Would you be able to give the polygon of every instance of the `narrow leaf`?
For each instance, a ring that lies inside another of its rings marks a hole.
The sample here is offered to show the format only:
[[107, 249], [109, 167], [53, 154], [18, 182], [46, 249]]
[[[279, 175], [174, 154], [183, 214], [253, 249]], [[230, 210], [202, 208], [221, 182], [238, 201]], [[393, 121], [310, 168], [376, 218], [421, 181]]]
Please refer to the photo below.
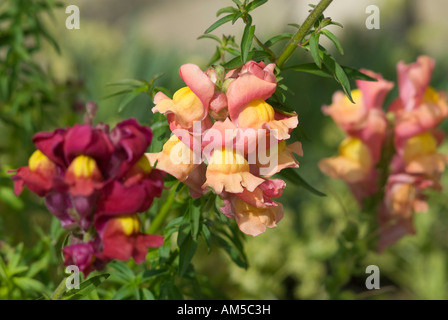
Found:
[[351, 89], [350, 82], [343, 68], [336, 62], [334, 58], [325, 51], [323, 51], [323, 61], [328, 70], [332, 73], [335, 79], [341, 86], [349, 100], [354, 103], [353, 99], [351, 95]]
[[314, 61], [316, 65], [320, 68], [322, 68], [322, 62], [319, 53], [319, 39], [320, 35], [315, 33], [312, 33], [309, 40], [309, 48]]
[[[243, 15], [242, 12], [239, 12], [235, 14], [232, 20], [232, 25]], [[249, 25], [252, 23], [248, 23]]]
[[225, 63], [223, 66], [224, 67], [227, 69], [233, 69], [238, 67], [242, 65], [243, 64], [240, 56], [238, 56]]
[[124, 300], [133, 296], [134, 294], [134, 290], [135, 288], [133, 284], [127, 284], [123, 286], [118, 290], [117, 290], [112, 298], [112, 300]]
[[248, 61], [248, 57], [249, 53], [252, 43], [255, 30], [255, 26], [247, 25], [246, 26], [242, 37], [241, 46], [241, 52], [242, 62], [244, 63]]
[[119, 105], [118, 110], [119, 113], [123, 111], [125, 107], [129, 105], [136, 97], [140, 95], [143, 91], [141, 88], [137, 88], [139, 89], [134, 90], [126, 95]]
[[130, 281], [135, 278], [135, 275], [131, 268], [123, 262], [119, 261], [113, 261], [111, 264], [112, 268], [116, 270], [117, 271], [116, 275], [128, 281]]
[[207, 62], [207, 66], [211, 66], [212, 65], [217, 61], [220, 59], [221, 55], [221, 48], [219, 47], [217, 47], [214, 54], [213, 55], [210, 59], [208, 63]]
[[197, 38], [198, 40], [201, 39], [207, 38], [210, 39], [217, 41], [219, 43], [221, 43], [221, 39], [215, 35], [211, 34], [205, 34], [203, 35], [202, 35]]
[[128, 86], [137, 87], [141, 87], [147, 84], [146, 82], [142, 80], [132, 79], [124, 79], [111, 83], [107, 84], [107, 86]]
[[325, 68], [320, 69], [313, 63], [309, 63], [305, 64], [301, 64], [288, 67], [283, 70], [288, 70], [295, 71], [304, 72], [312, 74], [323, 77], [332, 78], [332, 74]]
[[378, 80], [367, 75], [363, 73], [358, 70], [349, 67], [343, 66], [342, 66], [347, 76], [351, 79], [368, 81], [372, 81], [374, 82], [378, 81]]
[[236, 14], [230, 14], [228, 15], [223, 17], [211, 25], [205, 32], [205, 34], [209, 33], [217, 28], [222, 25], [230, 21], [232, 21], [235, 15]]
[[243, 6], [242, 5], [242, 3], [238, 0], [231, 0], [239, 7]]
[[306, 189], [312, 193], [316, 195], [321, 197], [325, 197], [326, 195], [313, 187], [302, 178], [295, 170], [291, 168], [288, 168], [283, 170], [278, 174], [280, 175], [294, 184], [298, 186], [304, 187]]
[[194, 239], [197, 239], [197, 236], [199, 232], [201, 215], [201, 201], [198, 199], [193, 200], [191, 197], [189, 208], [190, 212], [190, 216], [191, 234]]
[[183, 242], [179, 249], [179, 268], [178, 272], [180, 277], [182, 277], [185, 273], [186, 272], [195, 253], [197, 248], [197, 241], [191, 237], [191, 235], [190, 234]]
[[293, 34], [291, 33], [284, 33], [277, 35], [271, 38], [264, 43], [264, 44], [266, 47], [270, 47], [276, 43], [282, 40], [286, 40], [292, 38], [293, 36]]
[[321, 30], [321, 31], [325, 36], [331, 40], [337, 49], [340, 53], [342, 56], [344, 53], [344, 51], [339, 41], [335, 35], [333, 33], [326, 29]]
[[247, 11], [249, 12], [252, 11], [256, 8], [266, 3], [269, 0], [256, 0], [252, 1], [247, 7]]
[[106, 273], [96, 276], [95, 276], [87, 280], [80, 284], [80, 288], [78, 289], [73, 289], [65, 293], [63, 297], [61, 298], [64, 300], [78, 300], [86, 296], [93, 290], [96, 288], [110, 276], [111, 275]]
[[229, 7], [222, 8], [217, 11], [216, 15], [217, 17], [224, 13], [236, 13], [238, 10], [235, 8], [231, 6], [227, 6]]
[[152, 292], [145, 288], [143, 288], [142, 291], [142, 296], [143, 300], [155, 300], [155, 298]]

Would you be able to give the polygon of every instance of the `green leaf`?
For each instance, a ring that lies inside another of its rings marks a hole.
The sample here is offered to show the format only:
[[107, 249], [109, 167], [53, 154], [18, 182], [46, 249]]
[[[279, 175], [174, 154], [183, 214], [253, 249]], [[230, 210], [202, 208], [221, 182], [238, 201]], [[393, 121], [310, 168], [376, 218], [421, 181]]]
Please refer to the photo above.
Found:
[[343, 68], [336, 62], [334, 58], [325, 51], [323, 51], [323, 62], [327, 68], [333, 75], [336, 81], [340, 84], [346, 95], [352, 103], [354, 103], [353, 99], [351, 95], [351, 89], [350, 82]]
[[293, 132], [299, 141], [303, 141], [302, 136], [305, 140], [310, 141], [311, 141], [307, 133], [301, 124], [298, 124], [298, 125], [294, 131], [293, 129]]
[[140, 291], [142, 291], [142, 296], [143, 300], [155, 300], [155, 297], [152, 292], [145, 288], [144, 288]]
[[9, 278], [8, 271], [6, 266], [2, 257], [0, 255], [0, 279], [5, 280]]
[[374, 82], [378, 81], [378, 80], [367, 75], [353, 68], [342, 66], [347, 76], [351, 79], [368, 81], [372, 81]]
[[9, 257], [8, 266], [7, 264], [8, 269], [12, 272], [17, 268], [20, 261], [23, 249], [23, 243], [19, 243], [11, 252], [11, 254]]
[[316, 65], [320, 68], [322, 68], [322, 63], [319, 52], [319, 40], [320, 34], [316, 33], [312, 33], [309, 40], [309, 48], [314, 61]]
[[247, 11], [249, 12], [252, 11], [258, 7], [266, 3], [269, 0], [256, 0], [252, 1], [247, 7]]
[[17, 286], [22, 290], [26, 292], [26, 291], [30, 291], [41, 292], [45, 290], [45, 285], [38, 281], [31, 278], [21, 277], [16, 277], [12, 278], [15, 285]]
[[11, 188], [5, 187], [0, 187], [0, 200], [11, 208], [15, 210], [19, 210], [23, 209], [24, 205], [23, 201], [18, 197], [16, 196]]
[[146, 88], [139, 88], [135, 89], [126, 95], [123, 99], [119, 105], [118, 110], [119, 113], [123, 111], [125, 107], [129, 105], [134, 99], [142, 93], [146, 91]]
[[210, 59], [208, 63], [207, 62], [207, 66], [211, 66], [212, 65], [221, 58], [221, 48], [219, 47], [217, 47], [214, 54], [213, 55]]
[[335, 25], [340, 27], [343, 28], [343, 25], [340, 23], [333, 21], [332, 20], [330, 24], [333, 25]]
[[110, 94], [103, 97], [103, 99], [107, 99], [117, 96], [125, 94], [133, 91], [132, 87], [127, 89], [121, 90], [117, 92], [113, 93]]
[[173, 300], [183, 300], [184, 298], [182, 294], [175, 284], [173, 282], [170, 278], [169, 280], [165, 280], [161, 282], [160, 287], [160, 300], [164, 299]]
[[193, 239], [197, 239], [197, 235], [198, 235], [200, 227], [201, 213], [201, 208], [202, 208], [200, 199], [196, 199], [190, 198], [189, 211], [191, 231], [191, 236], [192, 234]]
[[207, 245], [209, 251], [210, 253], [211, 247], [211, 233], [208, 227], [204, 224], [202, 224], [201, 233], [201, 234], [205, 241]]
[[179, 247], [179, 268], [178, 273], [180, 277], [183, 277], [188, 268], [197, 248], [197, 242], [196, 240], [192, 238], [191, 234], [189, 234]]
[[209, 34], [205, 34], [200, 36], [197, 38], [197, 40], [201, 39], [205, 39], [206, 38], [214, 40], [218, 42], [219, 43], [221, 43], [221, 39], [215, 35]]
[[120, 277], [125, 280], [130, 281], [132, 281], [135, 277], [135, 275], [131, 268], [125, 263], [121, 261], [115, 261], [111, 262], [110, 266], [118, 272], [114, 274]]
[[278, 174], [280, 175], [294, 184], [298, 186], [304, 187], [306, 189], [317, 196], [324, 197], [327, 195], [319, 191], [306, 182], [295, 170], [291, 168], [288, 168], [283, 170]]
[[241, 55], [240, 51], [237, 50], [232, 48], [227, 47], [223, 49], [226, 49], [224, 50], [235, 56], [239, 56]]
[[316, 75], [322, 77], [332, 78], [332, 74], [325, 68], [324, 67], [320, 69], [315, 63], [308, 63], [304, 64], [301, 64], [292, 66], [285, 68], [284, 67], [284, 71], [291, 70], [291, 71], [295, 71], [304, 72]]
[[50, 260], [50, 253], [48, 252], [46, 252], [44, 256], [43, 256], [38, 260], [32, 264], [31, 265], [26, 274], [27, 277], [31, 278], [33, 277], [42, 270], [46, 269], [48, 267]]
[[217, 242], [220, 247], [222, 247], [232, 260], [234, 262], [240, 267], [246, 269], [248, 268], [248, 264], [247, 259], [242, 251], [238, 249], [235, 245], [231, 245], [228, 240], [223, 237], [220, 235], [214, 235], [214, 240], [215, 238]]
[[227, 6], [229, 7], [222, 8], [217, 11], [216, 15], [217, 17], [221, 15], [223, 13], [235, 13], [239, 11], [235, 8], [231, 6]]
[[214, 23], [204, 32], [205, 34], [209, 33], [222, 25], [233, 20], [236, 14], [231, 14], [226, 16], [225, 16]]
[[269, 58], [270, 56], [270, 54], [265, 51], [261, 50], [252, 50], [249, 54], [248, 60], [253, 60], [260, 61], [266, 58]]
[[147, 83], [147, 82], [143, 80], [131, 79], [123, 79], [115, 82], [109, 83], [108, 82], [107, 86], [125, 86], [138, 87], [142, 87], [148, 84]]
[[231, 0], [239, 7], [243, 6], [242, 5], [242, 3], [238, 0]]
[[[244, 15], [243, 14], [242, 12], [237, 12], [234, 16], [232, 20], [232, 25], [240, 18]], [[248, 23], [249, 25], [252, 23]]]
[[[332, 73], [323, 65], [321, 70], [313, 63], [307, 63], [305, 64], [301, 64], [288, 67], [284, 68], [283, 71], [289, 71], [287, 70], [293, 71], [304, 72], [327, 78], [333, 78]], [[358, 80], [371, 81], [377, 81], [376, 79], [369, 76], [351, 67], [341, 66], [342, 68], [350, 79]]]
[[241, 46], [241, 51], [242, 61], [243, 63], [247, 62], [248, 57], [249, 53], [253, 40], [253, 38], [255, 30], [255, 26], [247, 25], [246, 26], [242, 37]]
[[170, 270], [166, 269], [150, 269], [152, 270], [147, 270], [143, 272], [142, 276], [143, 280], [143, 282], [148, 280], [154, 277], [159, 276], [163, 274], [165, 274]]
[[293, 35], [292, 33], [283, 33], [278, 35], [277, 35], [271, 38], [264, 43], [264, 44], [266, 47], [270, 47], [274, 45], [276, 43], [282, 40], [292, 39]]
[[81, 283], [79, 289], [73, 289], [65, 293], [62, 298], [64, 300], [78, 300], [86, 296], [93, 290], [96, 288], [110, 276], [111, 275], [106, 273], [96, 276], [95, 276]]
[[241, 59], [241, 55], [230, 60], [224, 64], [222, 65], [227, 69], [233, 69], [239, 67], [243, 64]]
[[166, 262], [169, 258], [171, 251], [171, 241], [164, 241], [163, 245], [159, 247], [158, 251], [160, 263], [162, 264]]
[[189, 218], [190, 216], [190, 211], [188, 211], [184, 216], [182, 222], [183, 223], [179, 226], [177, 240], [177, 244], [180, 248], [181, 247], [185, 240], [189, 237], [191, 237], [191, 223]]
[[135, 291], [135, 286], [132, 284], [126, 284], [118, 290], [117, 290], [112, 298], [112, 300], [123, 300], [125, 299], [133, 296]]
[[333, 33], [326, 29], [321, 30], [321, 31], [325, 36], [331, 40], [337, 49], [340, 53], [342, 56], [344, 53], [344, 51], [339, 41], [335, 35]]

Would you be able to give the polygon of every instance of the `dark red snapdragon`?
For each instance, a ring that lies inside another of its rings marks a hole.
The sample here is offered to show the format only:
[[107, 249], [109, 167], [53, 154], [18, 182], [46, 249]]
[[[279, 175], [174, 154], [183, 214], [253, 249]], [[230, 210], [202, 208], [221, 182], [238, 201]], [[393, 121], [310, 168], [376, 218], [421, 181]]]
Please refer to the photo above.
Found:
[[33, 139], [37, 149], [29, 159], [28, 166], [19, 168], [12, 177], [15, 187], [15, 192], [18, 196], [25, 186], [38, 195], [45, 198], [45, 202], [50, 212], [59, 219], [65, 229], [74, 231], [71, 237], [71, 244], [63, 249], [66, 265], [75, 264], [86, 274], [102, 267], [111, 259], [128, 260], [131, 256], [138, 262], [142, 262], [149, 247], [159, 247], [162, 243], [164, 237], [140, 233], [140, 224], [137, 214], [148, 210], [155, 197], [160, 197], [163, 189], [164, 172], [152, 168], [145, 154], [152, 140], [152, 132], [150, 128], [142, 126], [133, 118], [119, 123], [111, 131], [107, 125], [100, 124], [94, 127], [86, 124], [36, 134]]

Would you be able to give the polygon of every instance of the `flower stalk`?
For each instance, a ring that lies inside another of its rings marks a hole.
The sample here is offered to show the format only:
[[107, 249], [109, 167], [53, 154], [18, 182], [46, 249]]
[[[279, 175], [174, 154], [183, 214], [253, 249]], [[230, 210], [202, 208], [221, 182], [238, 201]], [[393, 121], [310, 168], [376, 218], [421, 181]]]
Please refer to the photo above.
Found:
[[281, 69], [285, 63], [289, 58], [297, 47], [302, 41], [306, 36], [315, 23], [321, 15], [331, 3], [334, 0], [321, 0], [317, 6], [313, 10], [301, 26], [297, 32], [291, 39], [284, 49], [280, 54], [277, 59], [276, 63], [277, 67]]

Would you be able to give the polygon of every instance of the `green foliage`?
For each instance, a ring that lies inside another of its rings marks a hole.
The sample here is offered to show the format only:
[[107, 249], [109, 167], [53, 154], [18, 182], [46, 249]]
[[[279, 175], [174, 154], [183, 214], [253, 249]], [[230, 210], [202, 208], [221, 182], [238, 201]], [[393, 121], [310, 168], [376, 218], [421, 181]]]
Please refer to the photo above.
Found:
[[[60, 52], [57, 42], [49, 32], [43, 21], [44, 16], [53, 16], [53, 10], [62, 5], [52, 0], [6, 0], [0, 6], [0, 50], [5, 51], [5, 54], [0, 55], [0, 121], [9, 126], [17, 133], [23, 135], [23, 128], [27, 137], [36, 131], [47, 127], [46, 123], [55, 126], [62, 114], [62, 110], [71, 108], [78, 88], [72, 85], [66, 87], [62, 84], [57, 84], [33, 57], [44, 48], [45, 42]], [[72, 97], [72, 101], [61, 103], [61, 95]], [[57, 115], [53, 112], [55, 105], [60, 103], [64, 108], [60, 108]], [[70, 117], [71, 113], [65, 116]]]

